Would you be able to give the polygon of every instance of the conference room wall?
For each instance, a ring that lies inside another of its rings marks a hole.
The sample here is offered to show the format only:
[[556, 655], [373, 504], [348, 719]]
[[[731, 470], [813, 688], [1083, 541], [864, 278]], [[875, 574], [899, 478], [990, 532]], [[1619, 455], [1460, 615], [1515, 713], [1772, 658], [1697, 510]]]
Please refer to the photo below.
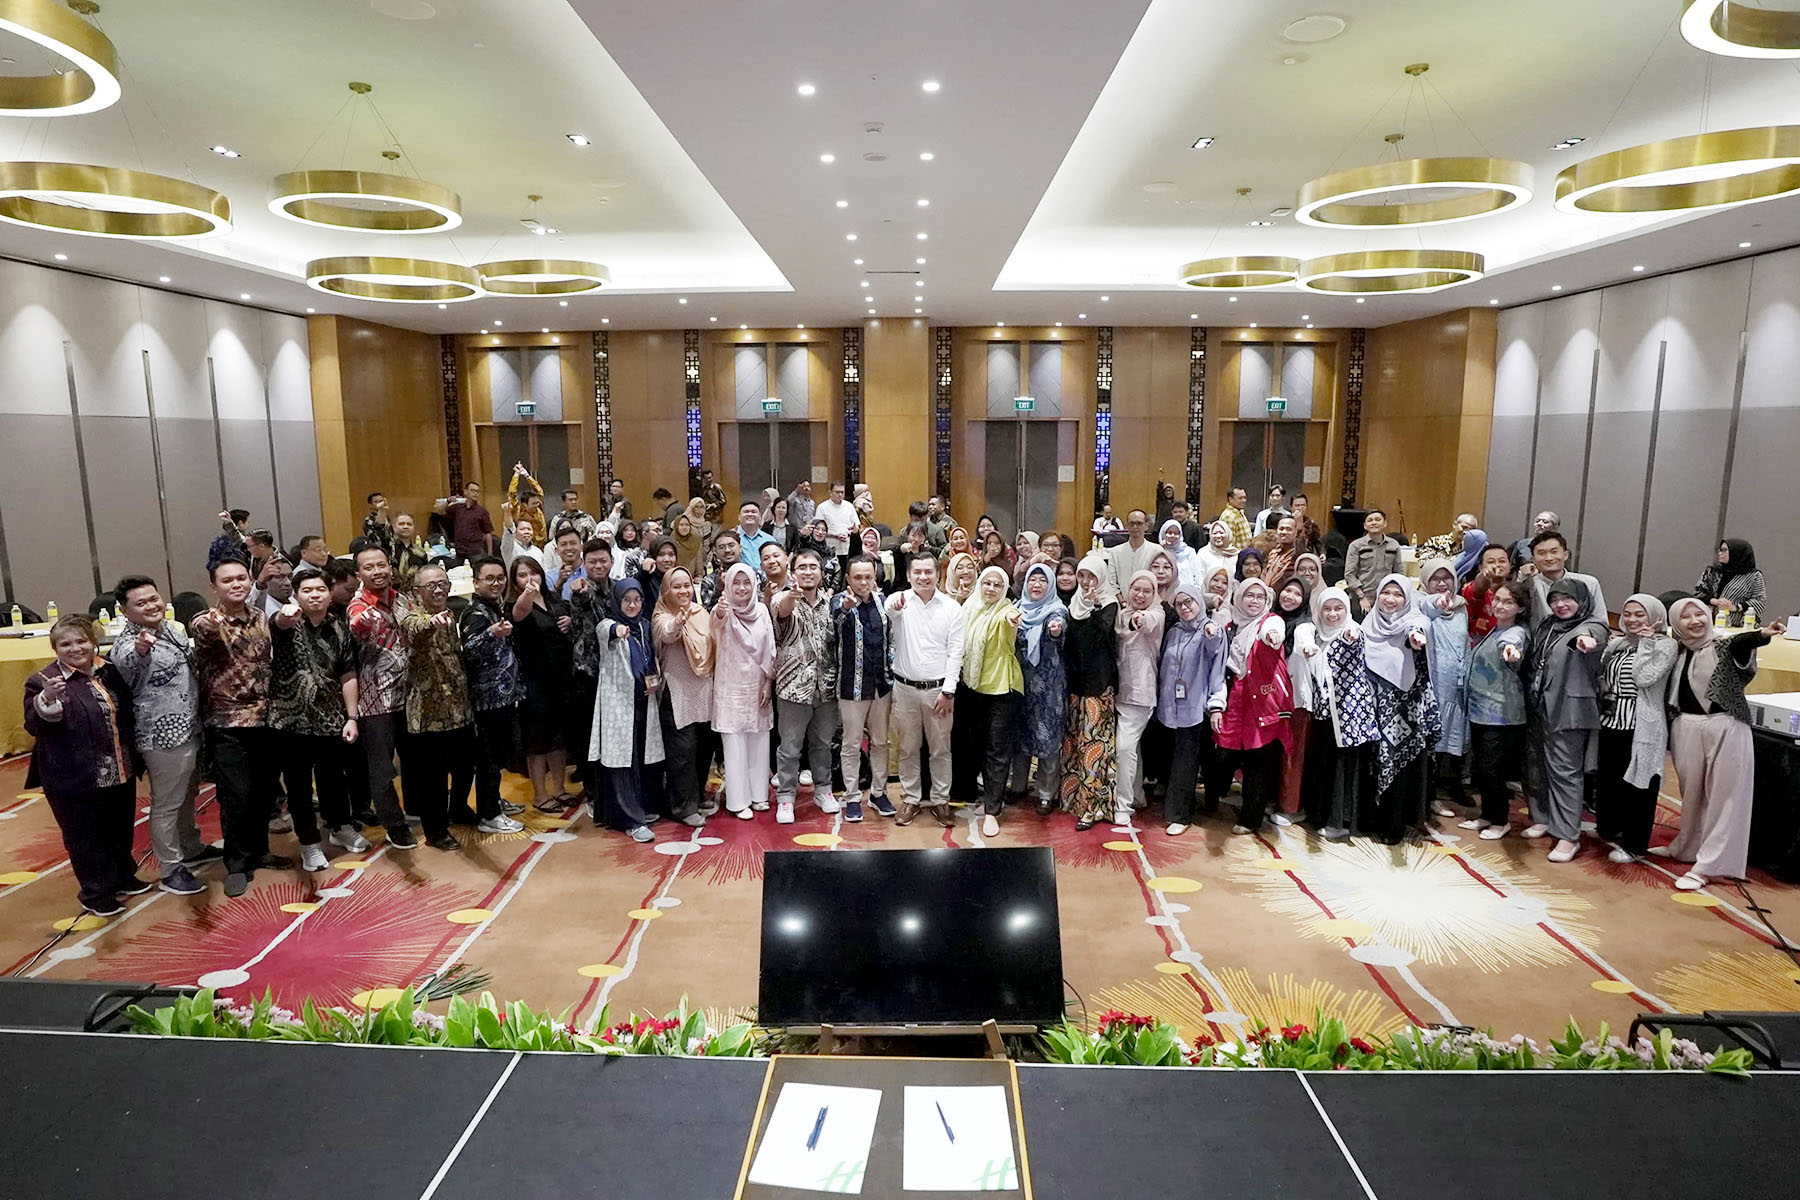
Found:
[[[1787, 613], [1800, 597], [1800, 565], [1780, 549], [1791, 537], [1791, 456], [1800, 428], [1800, 405], [1792, 385], [1800, 366], [1799, 251], [1786, 251], [1669, 274], [1524, 307], [1501, 314], [1487, 525], [1498, 537], [1520, 537], [1536, 510], [1558, 511], [1582, 569], [1599, 577], [1614, 612], [1630, 592], [1690, 588], [1710, 560], [1717, 537], [1729, 534], [1761, 541], [1772, 607]], [[1535, 427], [1532, 459], [1517, 454], [1527, 424]]]
[[[720, 426], [737, 420], [739, 348], [760, 345], [769, 351], [762, 359], [765, 376], [745, 383], [744, 395], [759, 401], [784, 393], [774, 376], [785, 346], [805, 347], [805, 403], [785, 406], [780, 419], [812, 422], [813, 475], [823, 472], [825, 481], [815, 481], [815, 499], [824, 500], [828, 481], [842, 478], [844, 467], [843, 439], [842, 338], [840, 330], [753, 326], [747, 330], [706, 330], [701, 333], [702, 413], [703, 457], [734, 503], [741, 502], [738, 492], [738, 463], [725, 461], [731, 447]], [[675, 492], [685, 479], [685, 472], [673, 482], [661, 475], [661, 462], [685, 463], [685, 423], [678, 423], [679, 443], [674, 459], [657, 461], [658, 481], [642, 491], [646, 498], [654, 486], [666, 486]], [[784, 495], [790, 493], [801, 479], [790, 471], [777, 481]], [[681, 382], [681, 346], [676, 340], [676, 382]], [[674, 407], [677, 418], [684, 417], [685, 396]], [[747, 368], [754, 356], [743, 357]]]
[[[301, 531], [288, 523], [317, 514], [317, 477], [308, 458], [289, 471], [270, 447], [293, 442], [292, 424], [310, 425], [309, 403], [297, 418], [291, 396], [307, 382], [292, 369], [307, 357], [305, 329], [295, 319], [233, 305], [23, 263], [0, 262], [0, 437], [6, 470], [0, 471], [0, 520], [11, 593], [39, 611], [53, 597], [64, 611], [86, 608], [88, 599], [127, 572], [145, 571], [176, 590], [204, 590], [206, 547], [218, 530], [217, 514], [223, 506], [250, 507], [256, 521], [289, 538]], [[272, 412], [271, 397], [278, 391], [282, 407]], [[158, 499], [159, 462], [165, 503]]]
[[916, 318], [872, 318], [863, 323], [862, 422], [862, 476], [875, 500], [877, 520], [898, 531], [905, 523], [908, 502], [927, 495], [934, 488], [932, 415], [931, 332], [927, 322]]
[[[952, 331], [951, 511], [973, 531], [973, 523], [987, 507], [986, 448], [989, 348], [994, 342], [1056, 342], [1061, 344], [1061, 419], [1076, 421], [1074, 455], [1075, 479], [1057, 483], [1056, 529], [1089, 528], [1092, 522], [1093, 472], [1094, 349], [1091, 330], [1048, 327], [961, 327]], [[1135, 393], [1120, 410], [1118, 382], [1118, 334], [1115, 330], [1114, 425], [1114, 465], [1127, 460], [1119, 447], [1121, 434], [1134, 447], [1146, 436]], [[922, 449], [928, 462], [933, 461], [933, 445], [928, 439]], [[1114, 474], [1114, 496], [1133, 494], [1119, 491], [1119, 478]], [[1148, 498], [1153, 487], [1153, 477], [1144, 490]], [[1122, 501], [1127, 509], [1139, 501]], [[1137, 486], [1135, 479], [1126, 482], [1129, 489]]]
[[[1343, 430], [1347, 389], [1349, 329], [1214, 327], [1208, 331], [1205, 405], [1203, 410], [1200, 509], [1204, 516], [1216, 517], [1224, 507], [1233, 467], [1232, 426], [1220, 419], [1238, 414], [1242, 379], [1242, 356], [1247, 347], [1308, 343], [1314, 346], [1312, 420], [1308, 427], [1304, 470], [1318, 473], [1317, 481], [1291, 481], [1306, 492], [1315, 512], [1327, 511], [1338, 502], [1341, 490]], [[1184, 387], [1181, 410], [1184, 415], [1182, 438], [1185, 447], [1186, 396]], [[1252, 514], [1261, 507], [1261, 497], [1253, 497]]]
[[[613, 474], [622, 480], [639, 516], [649, 511], [651, 492], [660, 485], [679, 492], [686, 476], [685, 392], [682, 331], [676, 330], [612, 332], [608, 336], [609, 372], [613, 433]], [[728, 480], [734, 473], [723, 469], [712, 452], [705, 459], [721, 480]], [[703, 414], [708, 406], [704, 394], [705, 359], [702, 355]]]
[[[454, 337], [458, 393], [458, 420], [461, 435], [463, 482], [481, 482], [496, 523], [501, 519], [500, 507], [514, 462], [499, 455], [493, 429], [495, 348], [514, 355], [522, 348], [556, 349], [554, 376], [540, 375], [532, 381], [532, 388], [555, 386], [560, 389], [560, 417], [551, 422], [540, 403], [538, 425], [564, 423], [567, 451], [564, 463], [582, 510], [597, 513], [608, 480], [598, 480], [598, 453], [595, 430], [593, 335], [585, 332], [538, 332]], [[537, 468], [542, 472], [548, 469], [546, 449], [552, 443], [540, 433]], [[550, 511], [560, 508], [560, 486], [541, 479], [554, 493], [544, 498]], [[629, 444], [614, 451], [615, 459], [640, 456], [642, 447]], [[548, 360], [540, 358], [538, 371], [548, 371]], [[614, 384], [614, 411], [618, 410], [618, 393]], [[440, 370], [442, 346], [439, 338]]]

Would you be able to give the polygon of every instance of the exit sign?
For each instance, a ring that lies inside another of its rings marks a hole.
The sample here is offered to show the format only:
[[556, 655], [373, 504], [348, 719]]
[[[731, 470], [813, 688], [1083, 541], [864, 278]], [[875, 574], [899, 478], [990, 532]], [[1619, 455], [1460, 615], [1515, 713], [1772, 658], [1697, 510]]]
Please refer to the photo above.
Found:
[[536, 406], [534, 401], [524, 400], [516, 402], [516, 414], [522, 417], [531, 417], [535, 415], [535, 410]]
[[767, 398], [762, 401], [762, 410], [765, 415], [772, 414], [778, 415], [782, 410], [782, 400], [777, 398]]
[[1015, 398], [1015, 410], [1019, 412], [1030, 412], [1034, 410], [1035, 404], [1034, 397], [1028, 396], [1019, 396]]
[[1284, 414], [1287, 408], [1287, 399], [1279, 397], [1269, 397], [1267, 401], [1267, 414], [1272, 417]]

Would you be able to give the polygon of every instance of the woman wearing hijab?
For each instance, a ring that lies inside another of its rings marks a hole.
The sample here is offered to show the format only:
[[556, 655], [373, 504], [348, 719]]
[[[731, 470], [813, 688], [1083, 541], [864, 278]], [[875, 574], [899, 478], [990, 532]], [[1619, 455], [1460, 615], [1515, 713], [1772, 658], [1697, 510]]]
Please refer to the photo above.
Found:
[[1016, 634], [1015, 653], [1022, 669], [1023, 691], [1015, 737], [1015, 750], [1009, 790], [1018, 796], [1026, 793], [1036, 759], [1035, 791], [1038, 814], [1047, 816], [1055, 810], [1067, 699], [1063, 646], [1069, 619], [1067, 608], [1057, 595], [1055, 576], [1048, 565], [1040, 563], [1029, 566], [1022, 581], [1021, 618]]
[[1250, 834], [1261, 827], [1269, 804], [1280, 796], [1283, 766], [1291, 734], [1292, 688], [1284, 653], [1285, 622], [1271, 611], [1271, 588], [1258, 578], [1239, 581], [1231, 599], [1230, 642], [1227, 651], [1227, 702], [1222, 712], [1211, 716], [1216, 743], [1243, 772], [1242, 801], [1233, 834]]
[[1071, 556], [1060, 560], [1055, 567], [1055, 589], [1058, 600], [1066, 607], [1071, 603], [1078, 588], [1078, 579], [1079, 561]]
[[651, 768], [663, 762], [661, 686], [644, 588], [636, 579], [625, 579], [614, 584], [613, 617], [601, 620], [598, 691], [588, 750], [588, 761], [599, 763], [604, 772], [600, 825], [621, 830], [639, 844], [655, 840], [649, 826], [659, 805], [651, 786]]
[[1114, 790], [1113, 813], [1117, 824], [1129, 824], [1134, 810], [1146, 807], [1140, 743], [1155, 711], [1157, 700], [1157, 674], [1165, 620], [1155, 575], [1149, 570], [1136, 571], [1128, 585], [1125, 605], [1118, 610], [1116, 621], [1118, 669], [1116, 749], [1117, 767]]
[[1025, 530], [1018, 532], [1013, 549], [1010, 586], [1014, 596], [1022, 596], [1023, 578], [1030, 565], [1039, 560], [1040, 539], [1036, 532]]
[[870, 559], [875, 571], [875, 589], [886, 595], [888, 578], [887, 568], [883, 561], [881, 550], [881, 539], [879, 531], [872, 526], [864, 526], [858, 536], [860, 544], [860, 553]]
[[1527, 696], [1531, 719], [1538, 732], [1539, 786], [1531, 790], [1533, 824], [1522, 835], [1532, 839], [1550, 834], [1557, 839], [1548, 860], [1560, 863], [1570, 861], [1579, 850], [1581, 812], [1584, 799], [1584, 776], [1590, 739], [1599, 726], [1599, 649], [1608, 636], [1608, 625], [1594, 610], [1591, 594], [1583, 582], [1566, 576], [1551, 583], [1545, 597], [1551, 615], [1534, 630], [1528, 663], [1529, 677]]
[[665, 755], [665, 798], [670, 816], [696, 829], [704, 824], [703, 808], [708, 770], [713, 758], [715, 738], [708, 723], [712, 707], [714, 653], [710, 614], [696, 602], [694, 581], [687, 568], [678, 566], [667, 574], [651, 617], [653, 640], [662, 669], [661, 674], [667, 702], [661, 706], [662, 739]]
[[840, 590], [842, 583], [842, 567], [840, 559], [830, 547], [826, 539], [826, 524], [823, 518], [816, 518], [802, 529], [796, 543], [795, 554], [802, 550], [810, 550], [819, 557], [821, 565], [821, 587], [827, 594]]
[[[1140, 797], [1145, 785], [1160, 799], [1167, 778], [1172, 744], [1167, 730], [1155, 716], [1152, 703], [1152, 714], [1140, 740], [1139, 772], [1140, 778]], [[1173, 552], [1160, 545], [1153, 550], [1145, 568], [1153, 577], [1162, 614], [1162, 626], [1165, 631], [1173, 626], [1177, 621], [1173, 601], [1180, 582]]]
[[966, 552], [952, 554], [948, 559], [943, 576], [943, 590], [959, 603], [966, 602], [973, 593], [979, 570], [974, 556]]
[[1157, 484], [1155, 492], [1156, 496], [1154, 518], [1159, 528], [1170, 519], [1176, 499], [1176, 492], [1172, 484], [1165, 480]]
[[1025, 684], [1014, 644], [1023, 619], [1021, 610], [1006, 601], [1010, 575], [1002, 566], [990, 565], [982, 570], [974, 594], [963, 604], [964, 648], [960, 685], [955, 692], [956, 716], [952, 735], [966, 727], [973, 738], [964, 753], [977, 759], [982, 779], [980, 795], [984, 816], [982, 834], [991, 838], [999, 833], [998, 819], [1013, 761], [1018, 698]]
[[1216, 521], [1207, 527], [1208, 533], [1208, 542], [1195, 552], [1198, 560], [1202, 580], [1210, 579], [1214, 571], [1223, 568], [1229, 577], [1235, 573], [1238, 549], [1233, 543], [1232, 529], [1222, 521]]
[[1003, 536], [995, 529], [989, 528], [981, 537], [980, 552], [977, 561], [979, 570], [984, 570], [990, 567], [997, 567], [1007, 573], [1009, 588], [1011, 583], [1011, 574], [1014, 558], [1012, 552], [1007, 548]]
[[1468, 737], [1468, 720], [1463, 697], [1463, 684], [1469, 639], [1467, 602], [1460, 593], [1456, 566], [1447, 558], [1426, 559], [1420, 566], [1421, 593], [1415, 594], [1415, 604], [1428, 621], [1427, 661], [1439, 712], [1440, 732], [1433, 748], [1435, 753], [1432, 810], [1437, 816], [1461, 816], [1460, 812], [1434, 797], [1437, 788], [1444, 788], [1456, 805], [1468, 805], [1463, 779]]
[[1144, 568], [1152, 575], [1158, 603], [1165, 609], [1165, 617], [1172, 617], [1175, 592], [1181, 582], [1173, 553], [1160, 545], [1153, 550]]
[[1510, 831], [1511, 794], [1507, 785], [1524, 774], [1519, 769], [1524, 750], [1528, 714], [1522, 673], [1530, 641], [1528, 630], [1519, 623], [1533, 601], [1532, 587], [1528, 581], [1503, 581], [1485, 597], [1489, 628], [1478, 637], [1468, 653], [1464, 687], [1464, 705], [1470, 728], [1471, 781], [1480, 796], [1481, 814], [1458, 823], [1459, 829], [1478, 830], [1481, 840], [1500, 840]]
[[[1188, 546], [1183, 539], [1181, 523], [1172, 519], [1163, 522], [1159, 530], [1158, 544], [1170, 555], [1176, 569], [1178, 584], [1189, 585], [1197, 589], [1203, 588], [1202, 567], [1199, 552]], [[1173, 589], [1167, 601], [1173, 603]]]
[[1489, 543], [1488, 535], [1481, 529], [1471, 529], [1464, 531], [1461, 549], [1453, 563], [1457, 590], [1472, 580], [1479, 572], [1482, 552]]
[[1323, 560], [1319, 555], [1311, 553], [1302, 553], [1296, 558], [1293, 577], [1302, 581], [1308, 588], [1309, 596], [1317, 598], [1323, 586]]
[[1598, 736], [1595, 808], [1597, 837], [1615, 844], [1607, 857], [1614, 863], [1627, 863], [1648, 852], [1666, 756], [1668, 732], [1664, 698], [1668, 673], [1676, 659], [1677, 643], [1667, 635], [1667, 610], [1655, 597], [1639, 593], [1629, 597], [1620, 613], [1621, 632], [1613, 635], [1600, 656], [1601, 710]]
[[1077, 830], [1085, 830], [1113, 812], [1112, 781], [1115, 773], [1117, 720], [1115, 699], [1119, 681], [1116, 624], [1119, 606], [1109, 561], [1099, 553], [1091, 553], [1080, 561], [1077, 572], [1077, 589], [1069, 604], [1070, 623], [1065, 643], [1065, 670], [1068, 687], [1068, 717], [1062, 755], [1061, 806], [1077, 818]]
[[1683, 807], [1680, 832], [1668, 846], [1652, 848], [1651, 852], [1693, 865], [1674, 885], [1684, 891], [1698, 890], [1714, 877], [1742, 878], [1746, 867], [1754, 776], [1753, 747], [1745, 688], [1756, 672], [1755, 651], [1786, 630], [1780, 620], [1764, 629], [1725, 636], [1714, 629], [1707, 603], [1687, 596], [1669, 608], [1670, 625], [1680, 645], [1664, 698], [1674, 715], [1669, 735], [1670, 753], [1681, 787]]
[[778, 521], [785, 524], [787, 511], [785, 506], [781, 508], [778, 518], [776, 505], [784, 499], [778, 488], [767, 487], [762, 490], [759, 504], [761, 524], [765, 532], [772, 532], [771, 524]]
[[1425, 616], [1412, 604], [1410, 580], [1397, 573], [1384, 576], [1377, 588], [1376, 601], [1361, 624], [1364, 655], [1372, 686], [1379, 740], [1376, 744], [1376, 785], [1361, 822], [1362, 830], [1392, 845], [1403, 840], [1408, 830], [1426, 824], [1430, 751], [1441, 730], [1425, 654], [1429, 639]]
[[1708, 604], [1712, 610], [1726, 614], [1726, 623], [1733, 628], [1744, 626], [1746, 610], [1764, 613], [1767, 602], [1764, 575], [1757, 567], [1753, 547], [1744, 539], [1728, 538], [1719, 543], [1717, 561], [1706, 569], [1696, 586], [1694, 596]]
[[[513, 643], [520, 668], [523, 692], [519, 708], [521, 738], [535, 797], [535, 807], [546, 813], [562, 813], [577, 801], [563, 790], [569, 746], [564, 727], [574, 676], [574, 650], [570, 609], [557, 595], [547, 593], [543, 568], [533, 559], [521, 555], [513, 560], [508, 577]], [[578, 743], [573, 748], [578, 759], [582, 759], [586, 746]]]
[[1205, 583], [1203, 594], [1208, 606], [1208, 611], [1219, 615], [1220, 621], [1229, 620], [1229, 598], [1234, 584], [1229, 567], [1221, 566], [1210, 572]]
[[948, 568], [953, 558], [960, 554], [972, 554], [969, 534], [962, 526], [954, 526], [947, 535], [944, 549], [940, 555], [940, 565], [943, 569], [942, 578], [948, 579]]
[[692, 511], [697, 505], [703, 511], [704, 502], [697, 499], [690, 504], [689, 509], [678, 514], [674, 521], [670, 539], [678, 550], [678, 564], [691, 574], [700, 569], [704, 561], [706, 540], [702, 533], [703, 515], [697, 520]]
[[1291, 734], [1278, 805], [1271, 818], [1276, 825], [1285, 826], [1302, 819], [1301, 793], [1311, 725], [1311, 678], [1308, 661], [1317, 654], [1316, 630], [1310, 606], [1311, 591], [1299, 578], [1291, 578], [1280, 584], [1275, 596], [1274, 613], [1285, 623], [1283, 650], [1293, 691], [1293, 709], [1290, 721]]
[[1213, 713], [1222, 713], [1226, 705], [1224, 632], [1217, 623], [1208, 619], [1205, 595], [1196, 587], [1184, 583], [1177, 589], [1174, 601], [1176, 620], [1169, 628], [1161, 649], [1156, 711], [1159, 722], [1170, 731], [1170, 764], [1163, 808], [1167, 836], [1181, 836], [1193, 821], [1196, 787], [1202, 764], [1211, 758], [1213, 751], [1210, 722]]
[[741, 561], [725, 572], [722, 598], [710, 614], [714, 647], [712, 727], [720, 735], [725, 772], [725, 805], [735, 816], [747, 820], [769, 808], [769, 733], [772, 727], [771, 687], [774, 674], [775, 649], [772, 617], [759, 599], [756, 575]]
[[1246, 579], [1262, 577], [1265, 560], [1265, 551], [1253, 546], [1245, 548], [1238, 553], [1235, 564], [1234, 581], [1241, 582]]
[[1330, 587], [1311, 598], [1316, 609], [1314, 654], [1305, 656], [1310, 713], [1309, 744], [1302, 780], [1303, 806], [1308, 819], [1326, 840], [1343, 841], [1358, 831], [1371, 764], [1370, 744], [1378, 738], [1373, 691], [1363, 652], [1360, 627], [1354, 622], [1349, 595], [1340, 587]]

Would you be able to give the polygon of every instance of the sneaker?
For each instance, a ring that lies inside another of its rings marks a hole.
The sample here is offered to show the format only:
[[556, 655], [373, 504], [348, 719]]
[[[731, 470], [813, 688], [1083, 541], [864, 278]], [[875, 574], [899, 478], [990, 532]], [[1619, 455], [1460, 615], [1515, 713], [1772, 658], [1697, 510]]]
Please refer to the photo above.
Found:
[[196, 854], [184, 858], [182, 865], [191, 868], [222, 860], [224, 855], [222, 844], [206, 844]]
[[1297, 816], [1284, 813], [1275, 813], [1269, 818], [1277, 827], [1287, 827], [1295, 824], [1298, 819]]
[[1327, 826], [1319, 830], [1320, 837], [1324, 840], [1334, 842], [1344, 842], [1350, 840], [1351, 835], [1349, 830], [1345, 827], [1335, 827]]
[[1478, 836], [1482, 840], [1498, 840], [1507, 836], [1510, 831], [1510, 825], [1489, 825], [1481, 830]]
[[870, 808], [879, 815], [889, 818], [895, 817], [898, 811], [883, 791], [882, 793], [871, 793], [868, 802]]
[[803, 769], [799, 774], [799, 784], [802, 786], [814, 786], [814, 777], [811, 771]]
[[438, 851], [451, 852], [460, 850], [462, 846], [459, 840], [447, 830], [441, 833], [427, 836], [427, 844]]
[[399, 850], [409, 850], [416, 849], [419, 844], [414, 838], [410, 830], [403, 826], [386, 829], [387, 841], [391, 848]]
[[1186, 832], [1188, 825], [1180, 822], [1172, 822], [1166, 828], [1164, 833], [1168, 836], [1179, 836]]
[[754, 819], [755, 813], [752, 808], [745, 808], [736, 811], [733, 815], [742, 820], [750, 820]]
[[1457, 828], [1465, 830], [1482, 830], [1490, 827], [1490, 823], [1484, 819], [1479, 817], [1472, 818], [1457, 823]]
[[512, 834], [521, 832], [524, 828], [523, 824], [509, 816], [503, 814], [480, 820], [476, 827], [480, 833], [487, 834]]
[[108, 897], [89, 902], [84, 902], [81, 907], [85, 913], [102, 917], [109, 917], [121, 914], [126, 907], [115, 898]]
[[910, 802], [903, 802], [899, 807], [895, 816], [895, 824], [902, 826], [908, 826], [915, 819], [919, 811], [919, 806]]
[[849, 799], [844, 802], [843, 812], [845, 823], [860, 823], [864, 819], [862, 802], [858, 799]]
[[148, 882], [133, 876], [128, 879], [126, 884], [119, 889], [117, 895], [121, 897], [133, 897], [144, 894], [152, 890], [157, 885], [153, 882]]
[[352, 822], [359, 827], [364, 828], [380, 827], [382, 821], [372, 808], [365, 808], [352, 814]]
[[1650, 855], [1661, 857], [1672, 857], [1672, 852], [1671, 845], [1665, 844], [1666, 845], [1652, 846], [1647, 850]]
[[767, 812], [770, 808], [770, 802], [766, 799], [759, 799], [751, 801], [750, 809], [756, 812]]
[[776, 823], [785, 825], [794, 823], [794, 805], [791, 800], [778, 802], [776, 810]]
[[1547, 857], [1549, 862], [1558, 863], [1565, 863], [1571, 861], [1577, 854], [1579, 850], [1579, 843], [1559, 839]]
[[710, 797], [703, 801], [699, 809], [699, 815], [703, 817], [708, 817], [717, 814], [720, 810], [720, 804], [714, 799]]
[[313, 844], [301, 847], [300, 863], [303, 869], [309, 872], [315, 872], [325, 870], [328, 866], [328, 860], [319, 845]]
[[227, 874], [224, 884], [224, 891], [227, 896], [233, 898], [241, 897], [247, 889], [250, 877], [242, 871], [235, 871]]
[[272, 834], [280, 834], [292, 832], [293, 824], [291, 816], [285, 812], [280, 812], [268, 822], [268, 832]]
[[273, 870], [288, 869], [294, 865], [294, 861], [291, 857], [269, 853], [264, 853], [257, 862], [253, 864], [256, 868]]
[[696, 812], [680, 819], [680, 823], [687, 827], [699, 829], [704, 827], [707, 819], [698, 812]]
[[347, 824], [339, 827], [329, 834], [329, 840], [334, 844], [353, 853], [361, 853], [369, 850], [369, 843], [362, 835], [356, 826]]
[[1548, 825], [1541, 823], [1534, 823], [1521, 832], [1521, 836], [1527, 839], [1540, 839], [1548, 835]]
[[1443, 801], [1434, 801], [1431, 806], [1431, 811], [1433, 815], [1441, 817], [1453, 817], [1459, 815], [1458, 810]]
[[1231, 833], [1235, 835], [1243, 835], [1253, 833], [1250, 828], [1241, 824], [1236, 824], [1231, 829]]
[[985, 815], [982, 822], [982, 833], [984, 837], [994, 837], [998, 835], [1000, 827], [997, 818], [992, 815]]
[[653, 842], [655, 838], [654, 833], [646, 826], [640, 825], [629, 830], [628, 835], [633, 841], [641, 844]]
[[815, 794], [815, 803], [822, 814], [837, 814], [840, 810], [839, 801], [829, 792]]
[[194, 895], [206, 891], [206, 885], [197, 880], [185, 865], [177, 865], [163, 877], [159, 885], [163, 891], [178, 895]]
[[500, 807], [503, 814], [510, 817], [516, 817], [525, 810], [525, 806], [503, 799], [500, 802]]
[[1636, 856], [1627, 850], [1616, 847], [1607, 854], [1608, 861], [1617, 864], [1630, 864], [1636, 860]]
[[947, 828], [952, 826], [955, 821], [955, 815], [951, 808], [948, 804], [941, 803], [930, 806], [931, 814], [939, 825]]
[[1113, 815], [1113, 823], [1121, 826], [1131, 824], [1134, 813], [1129, 809], [1116, 809]]
[[1690, 871], [1675, 881], [1674, 887], [1683, 891], [1696, 891], [1705, 887], [1709, 881], [1706, 876]]

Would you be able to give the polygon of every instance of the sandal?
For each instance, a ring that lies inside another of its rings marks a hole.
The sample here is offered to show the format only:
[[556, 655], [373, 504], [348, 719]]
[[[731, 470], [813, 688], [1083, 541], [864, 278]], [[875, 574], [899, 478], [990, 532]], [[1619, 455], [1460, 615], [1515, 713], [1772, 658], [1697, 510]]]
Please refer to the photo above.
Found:
[[539, 812], [550, 815], [556, 815], [564, 813], [568, 806], [563, 797], [558, 796], [544, 799], [535, 803], [534, 808]]

